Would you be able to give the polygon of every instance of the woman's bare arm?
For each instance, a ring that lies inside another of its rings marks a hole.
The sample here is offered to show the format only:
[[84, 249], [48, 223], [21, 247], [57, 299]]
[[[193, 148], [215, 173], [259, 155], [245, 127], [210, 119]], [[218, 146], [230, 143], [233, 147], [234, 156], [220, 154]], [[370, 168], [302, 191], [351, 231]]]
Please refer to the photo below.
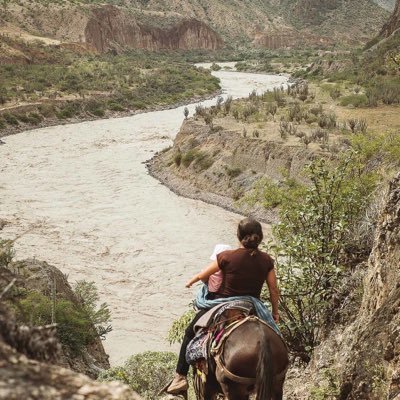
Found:
[[272, 306], [272, 312], [275, 322], [279, 322], [279, 312], [278, 308], [279, 300], [279, 292], [276, 275], [275, 270], [276, 269], [271, 269], [267, 276], [266, 282], [268, 286], [270, 295], [270, 298]]
[[198, 274], [192, 277], [193, 278], [186, 283], [186, 287], [189, 288], [195, 283], [201, 280], [201, 281], [206, 282], [211, 275], [219, 271], [218, 261], [214, 261], [202, 271]]

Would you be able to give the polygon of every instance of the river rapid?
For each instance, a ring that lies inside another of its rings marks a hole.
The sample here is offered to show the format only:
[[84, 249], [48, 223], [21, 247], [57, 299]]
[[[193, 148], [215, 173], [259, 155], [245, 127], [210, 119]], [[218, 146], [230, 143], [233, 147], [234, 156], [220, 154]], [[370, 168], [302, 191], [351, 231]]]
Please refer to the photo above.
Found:
[[[119, 364], [132, 354], [148, 350], [172, 350], [165, 338], [172, 320], [184, 312], [193, 297], [195, 289], [184, 289], [185, 282], [195, 273], [208, 264], [214, 245], [218, 243], [236, 244], [235, 231], [240, 216], [215, 206], [177, 196], [148, 174], [144, 163], [158, 151], [170, 146], [183, 120], [183, 106], [175, 109], [139, 114], [134, 116], [38, 129], [3, 138], [7, 144], [0, 146], [0, 217], [10, 222], [1, 233], [2, 237], [14, 238], [20, 235], [15, 243], [16, 259], [34, 257], [54, 265], [67, 274], [71, 283], [83, 279], [96, 282], [101, 299], [110, 305], [113, 329], [104, 343], [112, 364]], [[287, 83], [286, 77], [223, 71], [213, 73], [221, 80], [223, 96], [244, 97], [255, 89], [259, 92]], [[201, 103], [207, 106], [215, 104], [214, 99]], [[194, 112], [195, 104], [190, 104], [190, 116]]]

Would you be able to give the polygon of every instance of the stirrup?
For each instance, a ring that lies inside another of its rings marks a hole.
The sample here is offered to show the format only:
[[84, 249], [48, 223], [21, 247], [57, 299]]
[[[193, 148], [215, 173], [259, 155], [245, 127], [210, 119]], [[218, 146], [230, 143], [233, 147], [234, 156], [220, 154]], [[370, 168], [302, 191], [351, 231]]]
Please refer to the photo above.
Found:
[[173, 381], [173, 379], [171, 379], [165, 386], [164, 385], [157, 394], [157, 396], [160, 396], [165, 393], [167, 394], [166, 389], [167, 391], [167, 389], [171, 384]]
[[161, 396], [162, 394], [166, 394], [172, 396], [182, 396], [184, 400], [188, 400], [188, 390], [185, 390], [181, 392], [174, 394], [168, 393], [167, 390], [169, 386], [170, 386], [174, 379], [173, 377], [157, 394], [157, 396]]

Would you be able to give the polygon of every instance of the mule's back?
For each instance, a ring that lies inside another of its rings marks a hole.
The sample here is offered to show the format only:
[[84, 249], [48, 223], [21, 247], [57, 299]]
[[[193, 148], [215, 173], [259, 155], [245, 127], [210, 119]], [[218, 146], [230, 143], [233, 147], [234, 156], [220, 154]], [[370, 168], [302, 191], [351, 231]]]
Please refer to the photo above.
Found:
[[[240, 387], [244, 397], [252, 392], [259, 391], [261, 385], [268, 380], [268, 393], [272, 393], [272, 397], [265, 394], [257, 399], [281, 399], [283, 394], [283, 385], [286, 373], [289, 363], [288, 352], [285, 344], [279, 335], [271, 328], [262, 322], [256, 319], [251, 319], [238, 327], [227, 339], [224, 347], [223, 356], [225, 368], [235, 375], [246, 378], [253, 378], [257, 380], [257, 384], [249, 385], [242, 384]], [[240, 382], [230, 382], [221, 373], [218, 377], [226, 391], [234, 388], [234, 391], [238, 391]]]
[[261, 347], [264, 341], [268, 341], [270, 347], [274, 373], [277, 374], [287, 369], [289, 362], [287, 348], [284, 342], [274, 330], [261, 322], [256, 320], [251, 320], [240, 326], [230, 335], [225, 344], [224, 353], [224, 360], [227, 367], [229, 366], [231, 371], [238, 375], [252, 377], [256, 377], [256, 369], [259, 357]]

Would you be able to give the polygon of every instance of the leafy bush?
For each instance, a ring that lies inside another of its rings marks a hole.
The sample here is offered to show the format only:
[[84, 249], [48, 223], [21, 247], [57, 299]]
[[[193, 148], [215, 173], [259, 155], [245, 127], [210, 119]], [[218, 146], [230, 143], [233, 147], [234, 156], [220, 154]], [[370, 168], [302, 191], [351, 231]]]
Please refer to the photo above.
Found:
[[363, 107], [368, 105], [368, 97], [364, 94], [350, 94], [352, 95], [345, 96], [340, 99], [340, 105], [343, 106], [347, 106], [351, 105], [355, 107]]
[[126, 361], [123, 367], [112, 368], [101, 373], [98, 379], [104, 381], [109, 381], [118, 380], [123, 382], [128, 385], [146, 399], [153, 400], [157, 397], [157, 394], [162, 388], [171, 378], [174, 374], [177, 360], [177, 355], [170, 352], [148, 352], [138, 354], [131, 357]]
[[318, 121], [318, 125], [322, 128], [331, 129], [336, 127], [337, 123], [337, 119], [336, 114], [335, 114], [332, 112], [327, 114], [326, 113], [322, 113], [319, 117]]
[[355, 224], [368, 203], [371, 194], [375, 187], [375, 176], [367, 173], [361, 168], [360, 159], [352, 153], [348, 153], [335, 168], [322, 159], [313, 162], [308, 169], [308, 176], [310, 180], [310, 186], [306, 188], [300, 199], [294, 191], [296, 196], [281, 203], [280, 222], [273, 230], [278, 243], [275, 247], [281, 291], [282, 331], [293, 354], [304, 362], [308, 362], [312, 351], [321, 339], [321, 329], [335, 293], [337, 285], [346, 273], [342, 261], [346, 249], [347, 237], [351, 228]]
[[95, 328], [97, 332], [97, 336], [104, 338], [106, 334], [112, 330], [110, 323], [111, 319], [111, 313], [107, 304], [108, 303], [101, 303], [98, 307], [99, 298], [98, 291], [96, 287], [94, 282], [88, 282], [84, 280], [80, 280], [82, 281], [77, 281], [75, 286], [74, 291], [80, 299], [83, 304], [83, 309], [88, 317]]
[[298, 196], [300, 197], [300, 193], [304, 191], [304, 187], [293, 179], [289, 178], [285, 178], [281, 183], [276, 183], [264, 177], [258, 180], [255, 184], [252, 191], [244, 197], [243, 201], [252, 206], [260, 204], [266, 209], [276, 208], [276, 207], [280, 206], [287, 201], [291, 201], [291, 199]]
[[186, 328], [191, 322], [196, 314], [196, 313], [192, 307], [190, 310], [186, 311], [183, 315], [173, 322], [173, 323], [168, 333], [168, 334], [167, 338], [170, 344], [183, 342], [182, 341], [184, 336], [184, 332]]
[[19, 125], [19, 124], [18, 120], [14, 114], [10, 113], [5, 113], [2, 115], [4, 119], [9, 125], [13, 125], [15, 126]]
[[[69, 349], [72, 354], [76, 355], [80, 354], [84, 347], [93, 342], [97, 335], [89, 316], [86, 311], [70, 301], [65, 299], [58, 299], [54, 304], [50, 298], [36, 291], [29, 291], [18, 303], [18, 310], [20, 313], [20, 318], [26, 323], [33, 325], [45, 325], [57, 322], [57, 333], [61, 343]], [[54, 312], [54, 322], [52, 317]]]

